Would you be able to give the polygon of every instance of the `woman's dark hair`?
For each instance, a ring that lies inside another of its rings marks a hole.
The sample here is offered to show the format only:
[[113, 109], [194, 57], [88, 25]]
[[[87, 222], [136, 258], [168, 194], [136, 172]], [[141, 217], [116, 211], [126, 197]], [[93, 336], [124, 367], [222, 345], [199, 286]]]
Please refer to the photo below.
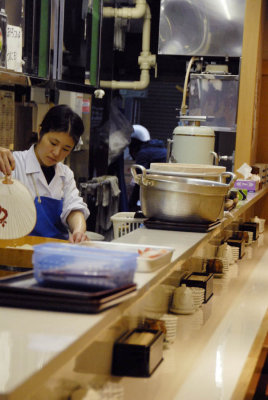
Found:
[[40, 126], [41, 126], [40, 135], [40, 139], [47, 133], [52, 131], [57, 132], [66, 132], [71, 136], [75, 143], [75, 145], [78, 143], [79, 139], [83, 133], [84, 129], [84, 125], [82, 120], [80, 116], [72, 110], [69, 106], [65, 105], [56, 105], [49, 110], [46, 114]]

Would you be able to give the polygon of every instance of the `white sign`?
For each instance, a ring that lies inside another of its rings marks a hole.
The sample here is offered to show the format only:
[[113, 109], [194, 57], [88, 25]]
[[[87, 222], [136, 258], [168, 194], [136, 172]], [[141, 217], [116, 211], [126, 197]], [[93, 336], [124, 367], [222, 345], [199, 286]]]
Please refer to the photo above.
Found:
[[6, 63], [7, 69], [13, 70], [17, 72], [22, 72], [22, 63], [23, 65], [22, 56], [22, 28], [17, 26], [7, 25], [7, 46]]

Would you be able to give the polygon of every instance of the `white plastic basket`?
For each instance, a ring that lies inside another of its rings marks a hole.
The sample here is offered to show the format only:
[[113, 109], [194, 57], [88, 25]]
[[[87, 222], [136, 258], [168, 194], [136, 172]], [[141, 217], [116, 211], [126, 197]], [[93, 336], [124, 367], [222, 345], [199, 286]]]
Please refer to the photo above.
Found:
[[114, 237], [115, 239], [125, 235], [136, 229], [140, 227], [140, 225], [144, 222], [145, 218], [134, 218], [135, 212], [120, 212], [115, 214], [111, 217], [111, 221], [113, 222], [113, 227]]

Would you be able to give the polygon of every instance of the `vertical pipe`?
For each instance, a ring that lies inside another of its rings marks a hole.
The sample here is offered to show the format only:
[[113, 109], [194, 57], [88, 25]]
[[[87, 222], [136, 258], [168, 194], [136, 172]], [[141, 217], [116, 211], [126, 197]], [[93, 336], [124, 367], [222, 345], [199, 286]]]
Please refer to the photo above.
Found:
[[99, 36], [99, 15], [100, 11], [99, 0], [93, 0], [92, 17], [92, 32], [91, 45], [90, 66], [90, 84], [94, 86], [98, 85], [97, 84], [97, 80], [98, 58]]
[[151, 24], [151, 15], [150, 10], [148, 5], [147, 4], [143, 24], [142, 45], [142, 51], [145, 52], [150, 52], [150, 42]]

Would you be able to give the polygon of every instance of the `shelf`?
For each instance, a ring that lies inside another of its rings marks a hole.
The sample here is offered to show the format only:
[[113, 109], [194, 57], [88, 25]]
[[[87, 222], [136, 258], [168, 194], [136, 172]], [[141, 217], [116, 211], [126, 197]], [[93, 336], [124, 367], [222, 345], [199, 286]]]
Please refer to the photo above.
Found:
[[31, 84], [30, 77], [22, 73], [18, 73], [14, 71], [5, 69], [4, 68], [0, 68], [0, 84], [5, 85], [14, 85], [31, 86]]
[[44, 87], [48, 86], [52, 88], [56, 88], [60, 90], [73, 91], [73, 92], [86, 93], [92, 94], [96, 89], [96, 87], [86, 84], [55, 80], [51, 81], [48, 79], [40, 78], [9, 70], [0, 67], [0, 85], [8, 85], [35, 86]]
[[[268, 184], [263, 189], [255, 193], [249, 193], [247, 199], [236, 208], [229, 213], [225, 213], [225, 217], [222, 219], [220, 224], [213, 230], [207, 233], [181, 232], [168, 231], [153, 229], [149, 229], [139, 228], [120, 238], [115, 240], [115, 242], [141, 244], [146, 244], [167, 246], [176, 248], [175, 249], [172, 260], [182, 263], [200, 247], [205, 245], [209, 241], [216, 236], [224, 229], [234, 221], [238, 219], [249, 209], [268, 193]], [[196, 243], [193, 243], [193, 238]]]
[[31, 76], [31, 85], [34, 86], [44, 87], [48, 86], [54, 89], [55, 88], [62, 90], [75, 92], [82, 93], [86, 93], [93, 94], [97, 87], [86, 84], [56, 80], [50, 80]]
[[135, 280], [138, 288], [137, 294], [125, 302], [100, 314], [89, 315], [28, 310], [0, 307], [0, 318], [0, 353], [8, 355], [4, 365], [9, 365], [8, 369], [4, 366], [6, 373], [6, 379], [0, 380], [0, 398], [10, 399], [14, 400], [23, 398], [27, 400], [36, 388], [43, 384], [58, 371], [85, 351], [90, 345], [122, 319], [123, 315], [142, 300], [150, 291], [161, 282], [182, 263], [188, 259], [199, 247], [204, 245], [210, 238], [245, 212], [267, 193], [268, 187], [250, 197], [240, 208], [233, 211], [229, 218], [224, 219], [220, 227], [209, 233], [178, 232], [143, 229], [138, 229], [121, 238], [116, 242], [167, 246], [175, 248], [172, 260], [170, 264], [153, 273], [135, 273]]
[[223, 219], [220, 226], [215, 229], [208, 234], [208, 239], [212, 239], [211, 238], [216, 236], [233, 221], [238, 219], [250, 208], [255, 204], [268, 193], [268, 188], [267, 184], [264, 188], [259, 191], [255, 193], [248, 193], [248, 197], [246, 201], [242, 202], [240, 202], [239, 206], [226, 215]]

